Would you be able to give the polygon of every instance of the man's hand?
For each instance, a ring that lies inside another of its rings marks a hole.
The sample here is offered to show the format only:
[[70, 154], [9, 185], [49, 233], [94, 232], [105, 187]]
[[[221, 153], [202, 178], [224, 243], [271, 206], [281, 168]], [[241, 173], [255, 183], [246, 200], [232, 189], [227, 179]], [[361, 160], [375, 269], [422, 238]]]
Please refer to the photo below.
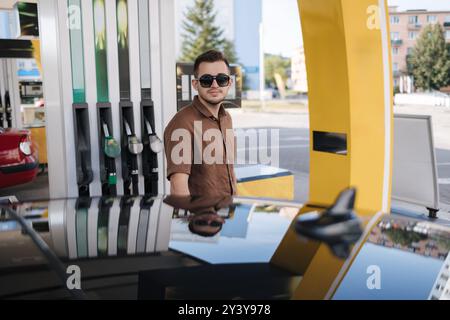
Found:
[[190, 195], [188, 184], [189, 175], [188, 174], [180, 173], [175, 173], [170, 177], [170, 181], [171, 189], [170, 191], [171, 195], [188, 196]]

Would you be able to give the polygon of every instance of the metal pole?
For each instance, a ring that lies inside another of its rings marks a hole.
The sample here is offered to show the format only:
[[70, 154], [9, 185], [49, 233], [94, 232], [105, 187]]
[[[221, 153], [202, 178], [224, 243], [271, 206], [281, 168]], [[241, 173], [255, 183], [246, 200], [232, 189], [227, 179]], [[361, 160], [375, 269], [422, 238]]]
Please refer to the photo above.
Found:
[[265, 107], [265, 100], [264, 96], [265, 84], [265, 78], [264, 57], [264, 32], [263, 23], [260, 23], [259, 30], [259, 42], [260, 46], [259, 69], [259, 81], [260, 87], [259, 89], [260, 93], [260, 97], [261, 107], [264, 111]]

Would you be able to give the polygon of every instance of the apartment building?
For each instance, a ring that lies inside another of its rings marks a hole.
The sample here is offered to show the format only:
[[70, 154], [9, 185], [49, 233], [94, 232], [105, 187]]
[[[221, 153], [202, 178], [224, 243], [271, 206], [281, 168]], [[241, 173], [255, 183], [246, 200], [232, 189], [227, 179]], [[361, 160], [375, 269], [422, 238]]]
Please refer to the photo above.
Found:
[[397, 7], [389, 7], [392, 50], [392, 58], [394, 78], [394, 86], [397, 87], [410, 82], [404, 76], [407, 70], [406, 57], [413, 49], [421, 32], [426, 25], [440, 23], [444, 28], [446, 41], [450, 44], [450, 11], [438, 11], [416, 10], [398, 11]]
[[304, 50], [303, 46], [297, 49], [296, 49], [291, 59], [291, 77], [292, 89], [299, 92], [306, 93], [308, 92], [308, 88], [307, 77], [305, 57]]

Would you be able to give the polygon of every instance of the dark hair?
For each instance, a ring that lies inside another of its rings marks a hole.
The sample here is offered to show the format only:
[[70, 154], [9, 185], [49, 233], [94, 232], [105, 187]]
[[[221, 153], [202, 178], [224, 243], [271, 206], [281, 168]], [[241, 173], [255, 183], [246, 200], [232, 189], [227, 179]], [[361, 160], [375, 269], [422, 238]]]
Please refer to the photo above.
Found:
[[198, 74], [198, 71], [199, 67], [202, 62], [213, 62], [222, 61], [226, 64], [228, 69], [230, 68], [229, 62], [228, 61], [222, 52], [215, 50], [210, 50], [206, 52], [205, 52], [196, 58], [194, 65], [194, 74], [197, 78]]

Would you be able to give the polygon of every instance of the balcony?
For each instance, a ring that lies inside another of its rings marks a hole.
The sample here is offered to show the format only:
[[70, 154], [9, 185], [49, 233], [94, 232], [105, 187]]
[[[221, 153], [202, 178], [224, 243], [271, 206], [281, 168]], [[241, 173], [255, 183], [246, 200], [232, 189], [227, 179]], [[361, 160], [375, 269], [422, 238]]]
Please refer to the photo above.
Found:
[[408, 25], [408, 29], [411, 30], [420, 30], [422, 26], [420, 23], [411, 23], [409, 24]]
[[403, 40], [399, 39], [392, 39], [391, 42], [392, 46], [396, 46], [397, 47], [402, 45], [403, 44]]

